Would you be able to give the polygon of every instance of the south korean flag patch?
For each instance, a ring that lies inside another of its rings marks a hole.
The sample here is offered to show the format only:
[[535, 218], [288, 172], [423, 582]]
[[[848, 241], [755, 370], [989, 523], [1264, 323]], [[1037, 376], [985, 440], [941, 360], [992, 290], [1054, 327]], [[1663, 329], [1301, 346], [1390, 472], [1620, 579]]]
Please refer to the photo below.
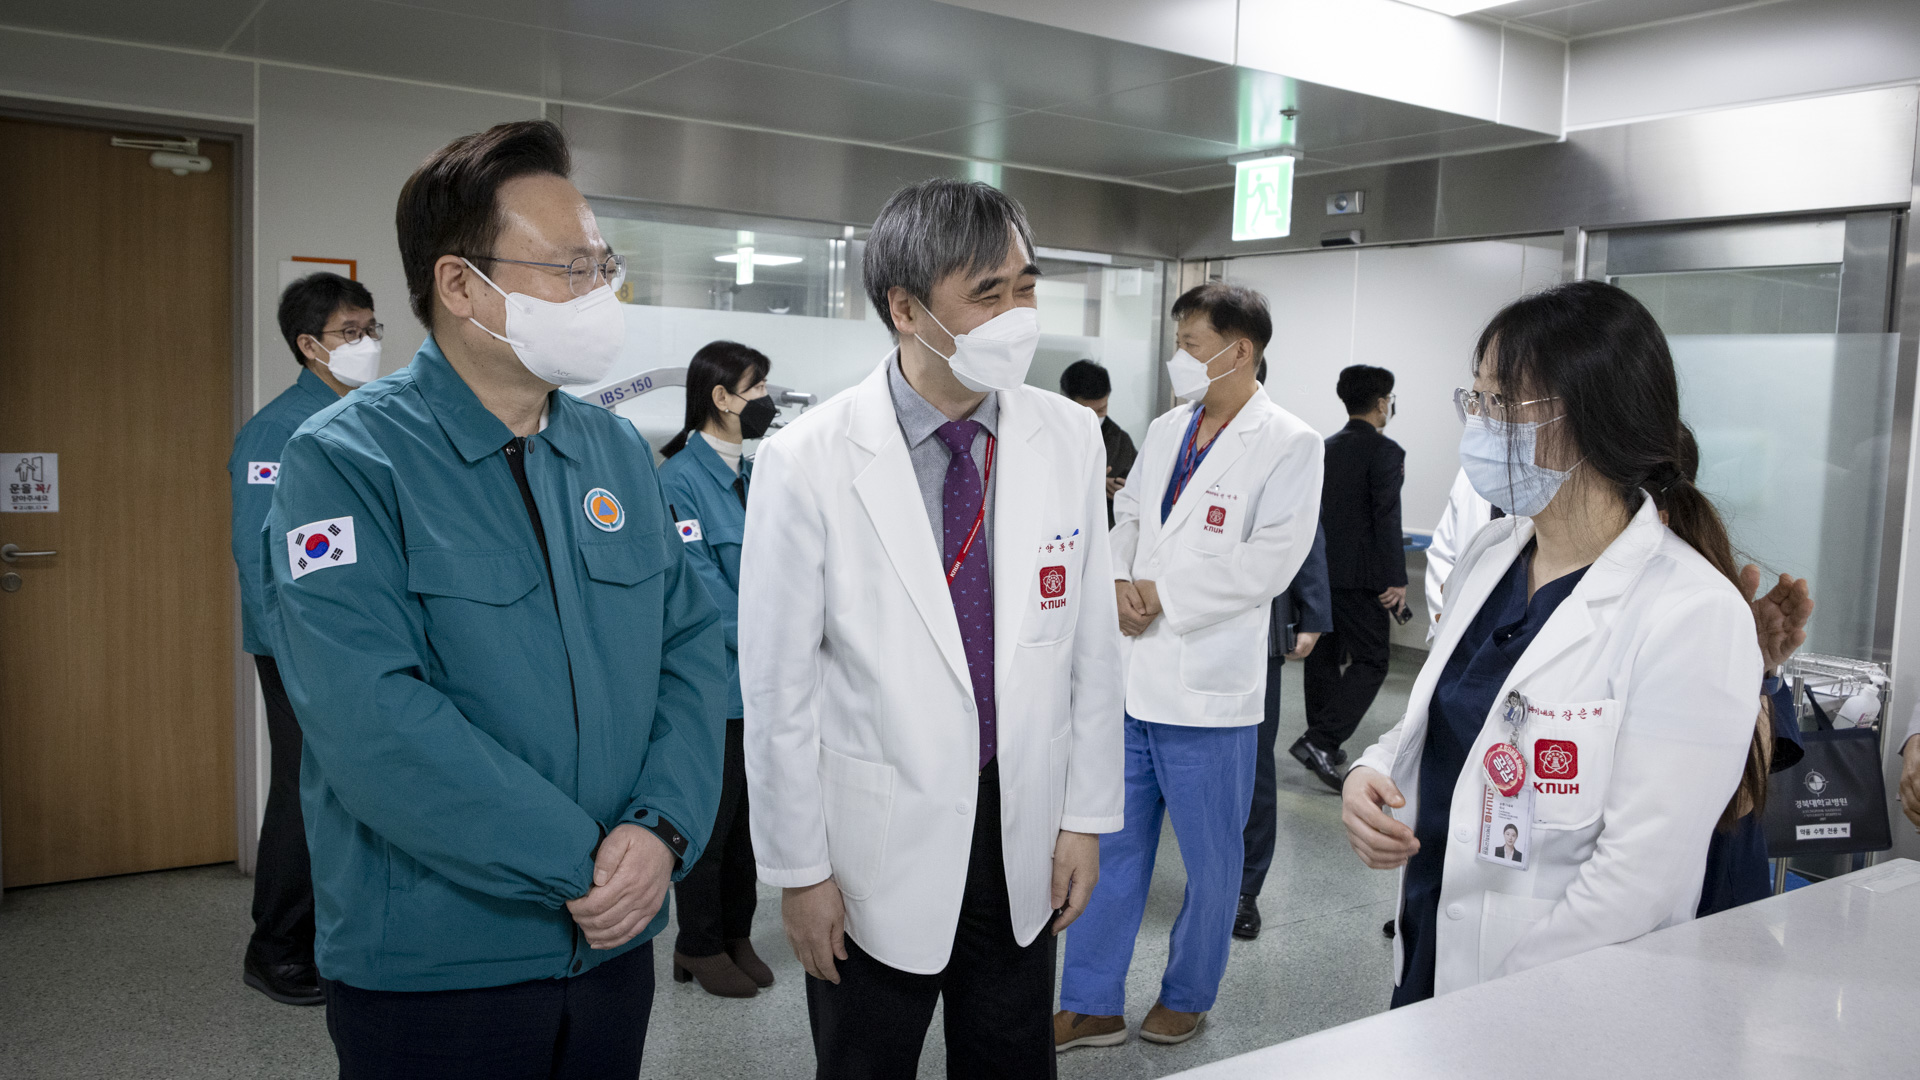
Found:
[[676, 531], [684, 543], [692, 543], [704, 539], [699, 519], [687, 519], [675, 522]]
[[329, 567], [349, 565], [357, 561], [357, 548], [354, 537], [353, 518], [347, 516], [317, 521], [286, 533], [291, 579], [297, 580], [312, 572]]

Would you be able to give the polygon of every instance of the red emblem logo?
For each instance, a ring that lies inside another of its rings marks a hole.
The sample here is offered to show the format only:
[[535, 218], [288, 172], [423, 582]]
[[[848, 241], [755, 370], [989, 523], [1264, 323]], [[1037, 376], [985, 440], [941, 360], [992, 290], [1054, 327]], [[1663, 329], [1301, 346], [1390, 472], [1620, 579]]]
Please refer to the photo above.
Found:
[[1578, 764], [1577, 743], [1565, 740], [1540, 739], [1535, 742], [1535, 771], [1541, 779], [1567, 780], [1578, 776]]
[[1218, 505], [1209, 507], [1206, 517], [1207, 524], [1216, 527], [1220, 527], [1224, 525], [1226, 513], [1224, 508]]
[[1062, 597], [1066, 590], [1066, 575], [1064, 566], [1051, 566], [1042, 568], [1039, 573], [1039, 580], [1042, 599], [1050, 599]]

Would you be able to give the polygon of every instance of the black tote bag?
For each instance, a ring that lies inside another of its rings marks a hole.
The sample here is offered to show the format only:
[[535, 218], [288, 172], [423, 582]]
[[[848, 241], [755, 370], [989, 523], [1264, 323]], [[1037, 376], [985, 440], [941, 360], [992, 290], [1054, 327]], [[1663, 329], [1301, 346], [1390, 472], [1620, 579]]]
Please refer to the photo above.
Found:
[[1763, 816], [1769, 857], [1878, 851], [1891, 848], [1891, 837], [1877, 731], [1870, 729], [1834, 729], [1830, 719], [1808, 691], [1818, 730], [1801, 733], [1802, 759], [1771, 778]]

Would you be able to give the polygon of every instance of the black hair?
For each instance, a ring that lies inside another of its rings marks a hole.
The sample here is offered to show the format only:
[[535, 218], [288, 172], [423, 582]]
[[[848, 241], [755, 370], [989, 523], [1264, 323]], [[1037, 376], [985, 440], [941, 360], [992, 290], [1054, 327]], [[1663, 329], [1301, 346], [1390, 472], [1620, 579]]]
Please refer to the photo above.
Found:
[[1062, 372], [1059, 383], [1062, 394], [1075, 401], [1095, 401], [1111, 396], [1111, 379], [1107, 369], [1089, 359], [1081, 359], [1071, 364]]
[[486, 131], [459, 137], [430, 156], [405, 182], [396, 207], [396, 227], [412, 312], [431, 330], [434, 292], [434, 266], [443, 255], [464, 256], [490, 274], [492, 250], [502, 227], [497, 194], [506, 183], [522, 176], [548, 174], [564, 178], [570, 175], [570, 153], [562, 131], [549, 120], [534, 120], [500, 124]]
[[1363, 415], [1373, 411], [1378, 401], [1392, 393], [1396, 379], [1390, 370], [1370, 365], [1353, 365], [1343, 369], [1338, 376], [1336, 392], [1350, 415]]
[[1170, 311], [1177, 323], [1193, 313], [1206, 314], [1213, 329], [1224, 336], [1246, 338], [1252, 342], [1257, 353], [1263, 353], [1272, 336], [1272, 322], [1266, 298], [1255, 290], [1242, 286], [1213, 281], [1192, 288], [1178, 298]]
[[[662, 456], [670, 458], [685, 448], [692, 433], [701, 429], [719, 415], [711, 392], [716, 385], [736, 394], [743, 380], [751, 386], [765, 379], [770, 371], [770, 360], [758, 350], [736, 342], [722, 340], [709, 343], [696, 352], [688, 365], [684, 422], [682, 430], [661, 449]], [[750, 372], [754, 375], [750, 381], [743, 378]]]
[[370, 291], [361, 283], [324, 270], [305, 276], [288, 285], [280, 297], [278, 308], [278, 326], [297, 363], [304, 366], [306, 358], [298, 346], [298, 337], [309, 334], [318, 339], [333, 315], [342, 308], [373, 310], [374, 302]]
[[[1556, 398], [1563, 417], [1555, 424], [1581, 457], [1579, 467], [1596, 481], [1610, 485], [1629, 512], [1639, 509], [1644, 493], [1651, 496], [1669, 528], [1740, 589], [1739, 571], [1725, 526], [1711, 500], [1694, 483], [1699, 465], [1697, 442], [1681, 417], [1677, 377], [1667, 339], [1651, 313], [1632, 294], [1605, 282], [1586, 280], [1559, 285], [1514, 301], [1494, 316], [1481, 335], [1474, 351], [1476, 373], [1487, 369], [1503, 395], [1527, 399]], [[1765, 796], [1766, 772], [1758, 729], [1741, 784], [1721, 821], [1724, 827], [1743, 798], [1758, 806]]]
[[891, 287], [901, 287], [924, 304], [929, 303], [933, 286], [952, 273], [978, 273], [998, 267], [1006, 260], [1009, 230], [1017, 236], [1029, 259], [1033, 259], [1034, 245], [1025, 212], [1017, 201], [983, 182], [931, 178], [898, 190], [887, 200], [868, 235], [864, 249], [862, 271], [867, 294], [883, 323], [895, 333], [888, 295]]

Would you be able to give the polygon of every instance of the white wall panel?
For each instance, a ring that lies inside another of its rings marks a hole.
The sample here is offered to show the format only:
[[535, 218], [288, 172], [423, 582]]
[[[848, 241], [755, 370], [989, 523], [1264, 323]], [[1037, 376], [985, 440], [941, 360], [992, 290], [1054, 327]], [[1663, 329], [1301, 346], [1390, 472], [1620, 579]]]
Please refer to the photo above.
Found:
[[378, 314], [389, 329], [383, 351], [384, 373], [407, 364], [426, 332], [410, 313], [394, 228], [394, 208], [403, 182], [426, 156], [457, 136], [511, 120], [539, 118], [542, 104], [534, 100], [400, 83], [386, 80], [263, 65], [260, 74], [260, 117], [257, 142], [258, 230], [256, 237], [257, 353], [256, 404], [263, 404], [291, 383], [299, 372], [276, 325], [279, 263], [292, 256], [357, 259], [359, 279], [373, 292]]
[[[1700, 18], [1578, 40], [1570, 45], [1566, 125], [1575, 128], [1621, 123], [1631, 120], [1920, 79], [1920, 4], [1909, 0], [1793, 0], [1789, 2], [1750, 6]], [[1783, 144], [1790, 152], [1798, 132], [1782, 131]]]
[[253, 117], [253, 64], [246, 61], [0, 28], [0, 94], [4, 94], [247, 122]]

